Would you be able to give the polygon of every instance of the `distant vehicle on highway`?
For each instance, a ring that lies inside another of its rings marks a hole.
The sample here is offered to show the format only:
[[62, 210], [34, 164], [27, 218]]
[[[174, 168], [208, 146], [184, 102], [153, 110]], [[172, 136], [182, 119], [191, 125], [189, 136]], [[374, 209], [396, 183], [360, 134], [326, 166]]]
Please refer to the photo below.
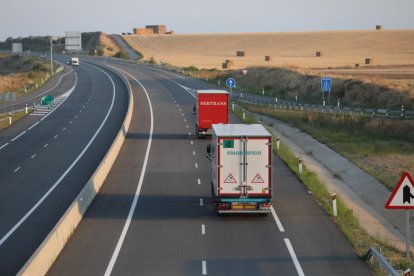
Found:
[[41, 54], [41, 58], [46, 59], [47, 58], [46, 54]]
[[71, 61], [72, 66], [79, 66], [79, 58], [77, 57], [73, 57], [72, 56]]
[[211, 161], [211, 191], [216, 210], [218, 214], [231, 213], [243, 213], [258, 214], [266, 216], [270, 211], [272, 196], [272, 136], [262, 125], [258, 124], [247, 125], [243, 124], [213, 124], [212, 129], [212, 144], [207, 146], [207, 153], [206, 157]]
[[202, 138], [207, 135], [211, 135], [212, 124], [220, 124], [218, 123], [227, 124], [228, 122], [228, 103], [229, 93], [224, 90], [197, 90], [197, 101], [196, 105], [193, 110], [197, 117], [196, 124], [196, 133], [198, 138]]

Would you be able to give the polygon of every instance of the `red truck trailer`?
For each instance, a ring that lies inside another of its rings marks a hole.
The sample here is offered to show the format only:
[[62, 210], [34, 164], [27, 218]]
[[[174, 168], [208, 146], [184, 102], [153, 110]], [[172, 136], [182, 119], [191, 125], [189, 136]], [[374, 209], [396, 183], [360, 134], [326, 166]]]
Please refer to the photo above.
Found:
[[198, 138], [201, 138], [207, 135], [211, 135], [212, 124], [228, 124], [228, 113], [229, 93], [224, 90], [197, 90], [196, 117], [197, 115], [196, 128], [196, 133]]

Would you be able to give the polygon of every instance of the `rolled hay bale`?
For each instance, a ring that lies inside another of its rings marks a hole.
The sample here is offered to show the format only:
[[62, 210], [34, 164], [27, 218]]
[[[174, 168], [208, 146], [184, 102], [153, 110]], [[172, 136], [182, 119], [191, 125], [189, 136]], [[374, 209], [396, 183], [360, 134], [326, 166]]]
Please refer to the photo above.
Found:
[[382, 30], [383, 28], [383, 26], [381, 25], [376, 25], [376, 30]]
[[322, 52], [320, 51], [316, 51], [315, 55], [317, 56], [315, 57], [321, 57], [322, 56]]
[[226, 63], [231, 66], [235, 65], [234, 64], [234, 61], [232, 60], [225, 60], [225, 64]]
[[365, 58], [365, 64], [373, 64], [374, 61], [373, 58]]
[[236, 51], [236, 56], [242, 57], [246, 56], [246, 52], [244, 51]]
[[272, 60], [271, 56], [267, 55], [266, 57], [265, 55], [265, 61], [271, 61]]
[[231, 65], [229, 63], [225, 62], [223, 63], [222, 64], [222, 69], [230, 69], [231, 67]]

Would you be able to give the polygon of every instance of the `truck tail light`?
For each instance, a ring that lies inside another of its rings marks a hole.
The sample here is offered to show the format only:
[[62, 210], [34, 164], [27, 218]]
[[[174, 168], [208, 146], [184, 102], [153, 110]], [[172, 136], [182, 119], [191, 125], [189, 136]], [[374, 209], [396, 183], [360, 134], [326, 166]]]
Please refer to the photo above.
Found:
[[228, 203], [219, 203], [218, 205], [218, 209], [221, 210], [223, 210], [230, 209], [230, 204]]
[[270, 208], [271, 204], [272, 203], [266, 202], [268, 203], [262, 203], [261, 207], [264, 209], [266, 209]]

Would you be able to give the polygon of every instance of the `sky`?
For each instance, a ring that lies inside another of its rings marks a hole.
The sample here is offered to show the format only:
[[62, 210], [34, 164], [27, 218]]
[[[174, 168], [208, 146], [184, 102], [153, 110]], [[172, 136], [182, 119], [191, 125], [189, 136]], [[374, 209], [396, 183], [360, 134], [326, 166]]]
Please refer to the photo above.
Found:
[[384, 29], [414, 29], [414, 0], [256, 0], [119, 0], [113, 1], [91, 0], [72, 0], [68, 1], [56, 0], [0, 0], [0, 41], [5, 41], [9, 36], [14, 38], [41, 35], [64, 36], [66, 31], [76, 31], [85, 32], [100, 31], [110, 34], [119, 34], [123, 32], [132, 32], [132, 28], [141, 28], [147, 25], [167, 25], [168, 30], [172, 29], [178, 34], [256, 32], [281, 32], [304, 31], [333, 30], [372, 30], [377, 25], [383, 25]]

